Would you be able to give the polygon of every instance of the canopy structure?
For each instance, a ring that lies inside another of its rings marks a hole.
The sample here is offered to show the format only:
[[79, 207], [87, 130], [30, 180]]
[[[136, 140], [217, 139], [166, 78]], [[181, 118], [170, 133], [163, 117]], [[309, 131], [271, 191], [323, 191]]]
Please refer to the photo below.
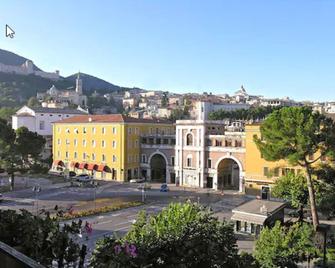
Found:
[[100, 164], [97, 169], [97, 171], [102, 172], [111, 172], [111, 170], [107, 165], [101, 164]]
[[86, 169], [88, 165], [87, 163], [80, 163], [78, 168], [81, 169]]
[[86, 169], [91, 171], [96, 170], [98, 169], [98, 165], [96, 164], [91, 163], [89, 164], [88, 164]]
[[79, 163], [77, 162], [72, 161], [70, 164], [70, 167], [74, 168], [78, 168], [79, 167]]
[[53, 163], [54, 166], [65, 166], [63, 161], [61, 160], [54, 160]]

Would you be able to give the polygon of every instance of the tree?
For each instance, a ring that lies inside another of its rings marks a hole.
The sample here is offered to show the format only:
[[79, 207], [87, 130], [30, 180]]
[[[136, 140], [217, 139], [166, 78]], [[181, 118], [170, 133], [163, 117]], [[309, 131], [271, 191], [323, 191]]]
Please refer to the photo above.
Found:
[[257, 260], [261, 267], [267, 268], [286, 267], [290, 268], [297, 267], [297, 263], [316, 256], [316, 249], [313, 240], [314, 234], [313, 229], [308, 223], [296, 223], [289, 227], [280, 226], [280, 222], [276, 222], [275, 226], [271, 229], [267, 227], [263, 229], [256, 243], [254, 255], [255, 259]]
[[166, 92], [163, 92], [161, 103], [162, 107], [167, 107], [169, 103], [169, 101], [168, 92], [164, 91]]
[[304, 213], [303, 211], [308, 202], [308, 191], [306, 179], [303, 175], [299, 174], [295, 175], [294, 173], [290, 172], [284, 176], [277, 179], [273, 188], [272, 189], [272, 193], [274, 197], [282, 198], [290, 202], [291, 206], [299, 210], [299, 220], [302, 221], [303, 219]]
[[328, 218], [335, 217], [335, 170], [333, 166], [326, 164], [322, 164], [314, 169], [314, 173], [317, 179], [315, 184], [316, 192], [316, 200], [318, 208], [322, 214], [328, 217]]
[[36, 107], [40, 106], [40, 104], [36, 97], [30, 97], [27, 103], [28, 106], [31, 107]]
[[41, 136], [36, 133], [30, 132], [26, 127], [22, 127], [14, 131], [11, 127], [9, 123], [4, 120], [0, 119], [0, 165], [11, 177], [11, 190], [15, 189], [14, 188], [14, 178], [16, 172], [24, 173], [28, 171], [32, 166], [39, 162], [40, 158], [40, 155], [43, 150], [45, 143], [45, 139]]
[[281, 159], [287, 160], [289, 164], [296, 166], [297, 165], [303, 167], [306, 173], [307, 184], [312, 217], [314, 226], [316, 229], [319, 223], [315, 199], [315, 194], [312, 177], [313, 170], [312, 165], [321, 158], [326, 156], [330, 157], [334, 157], [335, 145], [335, 125], [332, 120], [317, 112], [313, 112], [310, 107], [285, 107], [270, 114], [263, 122], [260, 128], [261, 133], [261, 137], [254, 135], [254, 141], [266, 161], [277, 161]]
[[[49, 212], [42, 216], [34, 216], [29, 212], [25, 210], [18, 212], [11, 210], [0, 210], [0, 240], [5, 243], [15, 248], [19, 251], [44, 265], [48, 267], [54, 267], [52, 262], [56, 261], [59, 267], [76, 267], [72, 264], [76, 264], [79, 260], [80, 247], [75, 238], [81, 231], [81, 221], [68, 224], [59, 224], [57, 217], [51, 218]], [[60, 211], [57, 211], [57, 216]]]
[[[240, 259], [237, 251], [236, 240], [234, 234], [232, 225], [225, 222], [220, 222], [208, 211], [195, 204], [189, 203], [183, 204], [178, 203], [172, 204], [157, 215], [149, 217], [143, 212], [139, 215], [137, 220], [125, 237], [120, 239], [113, 237], [105, 238], [98, 243], [91, 260], [91, 266], [96, 268], [111, 267], [225, 267], [239, 267]], [[243, 264], [247, 258], [243, 258]]]

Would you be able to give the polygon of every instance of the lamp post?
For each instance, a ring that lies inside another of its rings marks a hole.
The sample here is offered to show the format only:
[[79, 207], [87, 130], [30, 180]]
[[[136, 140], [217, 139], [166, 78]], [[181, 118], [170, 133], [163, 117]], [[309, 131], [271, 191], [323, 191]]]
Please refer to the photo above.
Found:
[[42, 189], [41, 188], [39, 184], [37, 185], [35, 185], [32, 190], [33, 190], [34, 194], [35, 192], [35, 196], [36, 212], [36, 216], [38, 216], [38, 193], [41, 192]]

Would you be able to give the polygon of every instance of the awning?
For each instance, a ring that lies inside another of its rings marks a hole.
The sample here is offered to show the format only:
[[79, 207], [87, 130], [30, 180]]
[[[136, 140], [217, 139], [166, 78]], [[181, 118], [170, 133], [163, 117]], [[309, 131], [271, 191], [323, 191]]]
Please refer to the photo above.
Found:
[[100, 164], [98, 167], [97, 171], [102, 172], [103, 172], [106, 166], [107, 165]]
[[54, 166], [65, 166], [63, 161], [61, 160], [54, 160], [53, 163]]
[[234, 213], [231, 218], [232, 221], [238, 221], [251, 223], [260, 225], [264, 225], [265, 221], [266, 221], [267, 217], [260, 216], [256, 215], [249, 214], [249, 215], [246, 214]]
[[89, 170], [93, 171], [91, 170], [97, 170], [98, 166], [98, 165], [90, 163], [91, 164], [88, 164], [86, 169]]
[[86, 163], [80, 163], [78, 168], [81, 169], [86, 169], [88, 164]]
[[72, 161], [70, 164], [70, 167], [74, 168], [78, 168], [79, 167], [79, 163], [77, 162]]
[[97, 169], [97, 171], [101, 172], [105, 171], [103, 172], [111, 172], [109, 167], [107, 165], [101, 164], [100, 164]]

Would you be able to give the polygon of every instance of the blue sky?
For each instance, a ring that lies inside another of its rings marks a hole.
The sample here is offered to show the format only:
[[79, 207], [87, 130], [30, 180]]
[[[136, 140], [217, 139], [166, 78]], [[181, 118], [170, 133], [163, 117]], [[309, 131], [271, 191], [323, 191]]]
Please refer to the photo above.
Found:
[[60, 70], [62, 75], [69, 75], [79, 70], [99, 77], [118, 85], [167, 90], [175, 92], [197, 92], [232, 93], [243, 84], [249, 93], [275, 97], [289, 96], [299, 100], [335, 100], [335, 0], [313, 0], [241, 1], [237, 0], [225, 1], [160, 0], [78, 1], [71, 0], [46, 1], [32, 0], [28, 1], [0, 0], [0, 28], [7, 23], [17, 32], [15, 38], [11, 40], [0, 35], [0, 48], [9, 50], [31, 59], [41, 68], [47, 71]]

